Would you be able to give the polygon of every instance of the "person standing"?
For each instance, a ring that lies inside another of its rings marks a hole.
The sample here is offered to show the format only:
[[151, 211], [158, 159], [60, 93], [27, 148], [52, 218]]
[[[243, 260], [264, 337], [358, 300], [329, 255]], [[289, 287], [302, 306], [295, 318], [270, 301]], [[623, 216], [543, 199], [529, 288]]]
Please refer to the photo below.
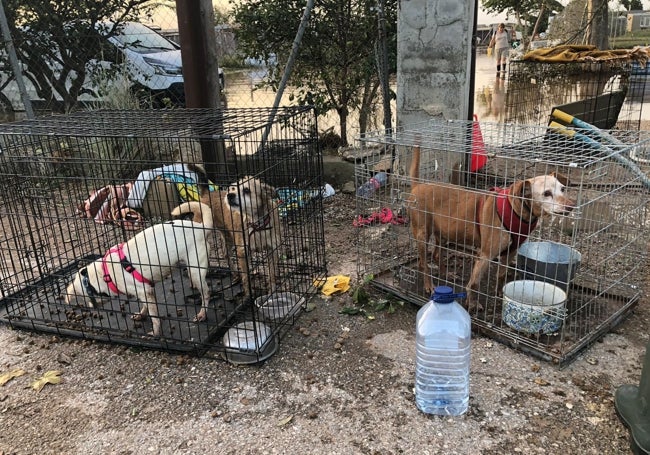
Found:
[[493, 35], [490, 42], [490, 47], [494, 47], [494, 53], [497, 63], [497, 77], [505, 78], [506, 72], [506, 66], [510, 48], [509, 35], [504, 23], [498, 25], [497, 31]]

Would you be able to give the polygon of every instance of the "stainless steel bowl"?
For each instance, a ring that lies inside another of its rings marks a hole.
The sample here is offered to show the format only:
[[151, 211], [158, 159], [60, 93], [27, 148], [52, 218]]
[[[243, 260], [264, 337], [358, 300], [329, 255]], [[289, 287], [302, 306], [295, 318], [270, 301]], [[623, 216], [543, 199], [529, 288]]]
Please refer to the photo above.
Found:
[[264, 319], [268, 321], [278, 322], [297, 313], [305, 302], [305, 298], [290, 292], [277, 292], [275, 293], [266, 295], [256, 298], [255, 305], [258, 309], [258, 314]]
[[273, 334], [269, 326], [261, 322], [245, 321], [229, 329], [223, 337], [223, 342], [225, 349], [222, 354], [224, 359], [234, 364], [252, 364], [264, 361], [274, 354], [278, 347], [277, 339]]

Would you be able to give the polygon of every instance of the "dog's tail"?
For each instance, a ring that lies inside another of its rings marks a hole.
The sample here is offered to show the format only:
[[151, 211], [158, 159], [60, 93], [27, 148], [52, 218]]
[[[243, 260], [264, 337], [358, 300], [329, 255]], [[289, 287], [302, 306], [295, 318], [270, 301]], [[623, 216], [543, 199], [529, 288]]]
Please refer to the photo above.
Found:
[[415, 186], [418, 182], [419, 177], [420, 159], [420, 145], [415, 145], [413, 151], [410, 167], [409, 175], [411, 182], [411, 186]]
[[181, 204], [175, 208], [170, 214], [174, 217], [178, 217], [187, 214], [192, 213], [194, 222], [203, 224], [206, 228], [211, 229], [213, 226], [212, 210], [207, 204], [195, 201], [190, 201]]

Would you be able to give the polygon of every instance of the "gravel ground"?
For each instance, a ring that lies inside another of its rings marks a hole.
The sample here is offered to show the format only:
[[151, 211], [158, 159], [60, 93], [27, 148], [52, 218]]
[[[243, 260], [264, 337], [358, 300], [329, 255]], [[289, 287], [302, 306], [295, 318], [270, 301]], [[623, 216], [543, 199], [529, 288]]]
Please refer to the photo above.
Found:
[[[638, 383], [649, 330], [648, 296], [647, 291], [633, 314], [562, 370], [479, 335], [472, 339], [470, 407], [467, 415], [451, 418], [429, 416], [417, 411], [413, 397], [415, 305], [406, 304], [393, 313], [377, 312], [375, 319], [341, 314], [341, 309], [352, 302], [349, 294], [314, 299], [315, 309], [303, 315], [283, 340], [277, 353], [262, 365], [237, 367], [226, 362], [57, 337], [0, 327], [0, 375], [19, 367], [27, 373], [0, 386], [0, 454], [236, 454], [326, 453], [331, 454], [413, 454], [460, 453], [499, 454], [629, 454], [629, 434], [615, 413], [612, 394], [621, 383]], [[329, 274], [355, 274], [353, 198], [340, 194], [326, 200], [327, 247]], [[39, 393], [29, 385], [48, 370], [61, 370], [61, 384], [46, 385]]]

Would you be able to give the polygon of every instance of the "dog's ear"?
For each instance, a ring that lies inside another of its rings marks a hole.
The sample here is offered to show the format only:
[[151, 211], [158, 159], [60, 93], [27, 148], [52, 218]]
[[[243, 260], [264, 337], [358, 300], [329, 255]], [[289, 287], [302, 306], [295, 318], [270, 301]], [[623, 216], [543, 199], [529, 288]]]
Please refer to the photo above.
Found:
[[569, 185], [569, 177], [561, 173], [555, 172], [551, 172], [551, 174], [550, 175], [556, 178], [562, 185], [567, 186]]
[[275, 188], [267, 184], [263, 183], [261, 183], [265, 198], [272, 199], [277, 199], [278, 196], [277, 191]]
[[528, 199], [532, 199], [532, 183], [528, 180], [518, 180], [512, 185], [512, 189], [511, 194], [516, 197], [522, 199], [524, 198]]

